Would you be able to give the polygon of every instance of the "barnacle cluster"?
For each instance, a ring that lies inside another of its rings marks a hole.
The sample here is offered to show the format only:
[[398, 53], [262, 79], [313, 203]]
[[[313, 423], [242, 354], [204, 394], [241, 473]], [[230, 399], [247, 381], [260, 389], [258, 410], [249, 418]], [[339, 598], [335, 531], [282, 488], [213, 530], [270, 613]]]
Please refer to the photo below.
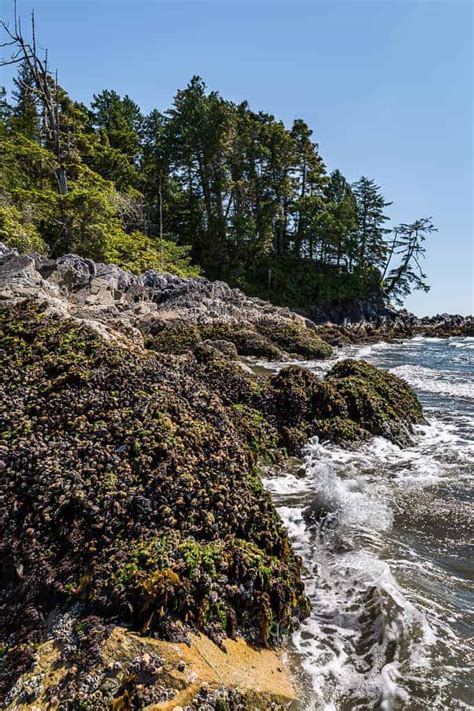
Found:
[[280, 438], [279, 443], [293, 453], [299, 453], [309, 437], [317, 435], [320, 439], [345, 444], [356, 443], [374, 436], [382, 436], [401, 446], [409, 444], [414, 425], [423, 422], [423, 412], [417, 396], [405, 381], [364, 361], [349, 359], [338, 362], [322, 380], [312, 372], [298, 366], [291, 366], [282, 370], [267, 382], [263, 395], [263, 405], [270, 423], [276, 428]]
[[157, 321], [147, 324], [148, 335], [146, 342], [147, 346], [159, 352], [172, 353], [184, 353], [202, 341], [233, 343], [239, 356], [254, 356], [271, 360], [281, 360], [289, 354], [308, 359], [321, 359], [329, 357], [332, 351], [331, 347], [317, 335], [316, 331], [295, 322], [285, 322], [281, 319], [277, 320], [266, 318], [252, 323], [238, 324], [217, 320], [201, 324], [191, 324], [185, 321]]
[[121, 620], [138, 630], [165, 636], [180, 622], [216, 637], [239, 632], [264, 645], [308, 610], [300, 575], [300, 560], [293, 554], [284, 529], [270, 499], [257, 480], [255, 450], [269, 435], [260, 421], [261, 435], [248, 422], [256, 417], [249, 404], [258, 397], [259, 386], [240, 369], [204, 345], [196, 355], [160, 356], [152, 352], [133, 352], [107, 342], [81, 323], [48, 315], [38, 303], [28, 302], [0, 310], [1, 357], [0, 438], [0, 561], [2, 586], [0, 594], [0, 630], [9, 647], [3, 657], [5, 684], [13, 667], [25, 668], [34, 644], [44, 637], [49, 612], [81, 601], [85, 613]]

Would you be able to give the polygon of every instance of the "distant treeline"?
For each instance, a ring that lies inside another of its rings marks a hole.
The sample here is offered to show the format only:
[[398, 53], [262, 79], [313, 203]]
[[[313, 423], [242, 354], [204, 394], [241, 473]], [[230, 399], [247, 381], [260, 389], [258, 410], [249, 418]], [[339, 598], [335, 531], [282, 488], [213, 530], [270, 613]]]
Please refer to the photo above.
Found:
[[4, 62], [16, 64], [18, 71], [10, 97], [4, 89], [0, 98], [0, 134], [2, 157], [0, 180], [0, 238], [26, 251], [33, 249], [55, 256], [71, 250], [97, 260], [112, 261], [137, 271], [148, 267], [221, 279], [279, 303], [302, 307], [323, 301], [364, 297], [369, 291], [383, 289], [388, 298], [400, 300], [414, 288], [428, 290], [420, 264], [426, 236], [435, 229], [429, 217], [389, 229], [385, 211], [389, 204], [374, 181], [364, 176], [351, 185], [338, 169], [328, 174], [311, 130], [303, 120], [296, 119], [290, 129], [268, 113], [252, 111], [247, 102], [236, 104], [207, 89], [201, 78], [194, 76], [186, 88], [177, 92], [171, 108], [164, 111], [156, 109], [145, 115], [131, 98], [107, 89], [94, 96], [90, 107], [72, 100], [47, 67], [47, 59], [38, 55], [34, 34], [28, 43], [15, 21], [15, 30], [4, 24], [5, 36], [14, 54]]

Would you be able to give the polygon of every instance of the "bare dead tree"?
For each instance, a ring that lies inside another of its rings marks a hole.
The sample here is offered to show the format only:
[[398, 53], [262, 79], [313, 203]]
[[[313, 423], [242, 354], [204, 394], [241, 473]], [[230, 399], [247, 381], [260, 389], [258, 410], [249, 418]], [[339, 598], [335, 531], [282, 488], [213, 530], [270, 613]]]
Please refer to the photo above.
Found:
[[11, 29], [7, 21], [1, 20], [0, 25], [6, 36], [6, 41], [0, 43], [0, 48], [4, 49], [9, 48], [12, 53], [8, 58], [0, 59], [0, 66], [6, 66], [23, 63], [28, 67], [33, 84], [31, 88], [42, 108], [44, 126], [47, 140], [57, 158], [58, 164], [55, 170], [56, 178], [60, 195], [67, 195], [68, 189], [67, 174], [65, 164], [65, 153], [63, 149], [60, 119], [59, 87], [56, 73], [54, 79], [48, 68], [48, 51], [44, 50], [44, 56], [40, 57], [37, 48], [35, 20], [34, 12], [31, 13], [31, 42], [27, 41], [22, 33], [21, 18], [17, 15], [16, 0], [14, 6], [14, 25]]

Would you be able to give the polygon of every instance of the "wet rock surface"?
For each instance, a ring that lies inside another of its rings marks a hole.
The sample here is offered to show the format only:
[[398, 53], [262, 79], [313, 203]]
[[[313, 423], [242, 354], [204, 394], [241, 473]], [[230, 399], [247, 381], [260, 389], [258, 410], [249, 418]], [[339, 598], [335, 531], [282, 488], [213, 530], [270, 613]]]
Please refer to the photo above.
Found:
[[[33, 666], [17, 682], [8, 694], [6, 708], [10, 710], [22, 711], [58, 709], [62, 711], [146, 708], [165, 711], [223, 711], [246, 711], [250, 708], [256, 711], [279, 711], [299, 708], [296, 690], [284, 667], [281, 655], [278, 651], [252, 648], [242, 640], [226, 640], [222, 649], [202, 635], [191, 634], [189, 643], [164, 641], [137, 635], [121, 627], [111, 627], [98, 633], [89, 619], [76, 624], [72, 632], [72, 650], [67, 657], [51, 639], [38, 646]], [[96, 630], [93, 640], [91, 630]]]

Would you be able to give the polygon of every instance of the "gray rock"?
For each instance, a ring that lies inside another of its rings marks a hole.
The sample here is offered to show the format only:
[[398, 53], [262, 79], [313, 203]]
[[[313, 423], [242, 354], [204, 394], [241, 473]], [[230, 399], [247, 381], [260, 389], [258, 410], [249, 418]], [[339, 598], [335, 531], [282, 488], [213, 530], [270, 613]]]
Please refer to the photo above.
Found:
[[33, 256], [35, 263], [36, 269], [44, 279], [48, 279], [57, 269], [57, 265], [56, 260], [48, 258], [43, 255], [37, 254], [35, 253]]
[[5, 244], [0, 242], [0, 258], [8, 256], [18, 256], [19, 253], [17, 249], [10, 247], [9, 246]]
[[317, 305], [309, 308], [303, 317], [284, 307], [277, 307], [258, 298], [252, 298], [220, 281], [212, 282], [205, 278], [183, 278], [168, 273], [149, 270], [138, 276], [113, 264], [96, 263], [71, 253], [54, 261], [38, 254], [20, 256], [16, 250], [0, 243], [0, 298], [4, 301], [32, 297], [44, 300], [58, 313], [88, 322], [101, 333], [115, 337], [119, 334], [140, 343], [140, 332], [146, 331], [155, 320], [182, 321], [193, 324], [205, 324], [216, 320], [238, 324], [252, 324], [269, 319], [278, 322], [298, 323], [309, 328], [325, 323], [337, 324], [360, 337], [376, 337], [379, 329], [390, 336], [403, 337], [415, 333], [471, 335], [474, 327], [472, 317], [443, 314], [438, 316], [420, 319], [405, 310], [398, 310], [386, 304], [381, 293], [374, 293], [367, 299], [346, 303]]
[[147, 329], [147, 324], [159, 319], [166, 321], [179, 320], [190, 323], [203, 324], [218, 320], [230, 323], [255, 323], [265, 318], [305, 324], [304, 319], [288, 309], [276, 307], [259, 299], [250, 298], [237, 289], [232, 289], [223, 282], [212, 282], [204, 278], [183, 278], [175, 275], [148, 270], [137, 276], [112, 264], [97, 263], [74, 254], [67, 254], [54, 261], [39, 255], [20, 255], [0, 243], [0, 298], [10, 300], [34, 296], [47, 302], [55, 312], [88, 322], [101, 333], [109, 332], [112, 338], [119, 333], [140, 342], [139, 333]]
[[14, 285], [30, 285], [34, 286], [42, 281], [41, 275], [36, 270], [34, 258], [28, 255], [19, 255], [12, 252], [2, 254], [0, 261], [0, 287], [9, 287], [14, 288]]
[[130, 272], [122, 269], [114, 264], [109, 264], [97, 263], [96, 265], [95, 278], [108, 284], [110, 287], [119, 292], [126, 292], [140, 284], [139, 278]]
[[92, 260], [86, 259], [74, 254], [68, 254], [61, 257], [56, 260], [57, 268], [57, 278], [59, 286], [71, 293], [89, 286], [92, 279], [95, 275], [96, 267]]

